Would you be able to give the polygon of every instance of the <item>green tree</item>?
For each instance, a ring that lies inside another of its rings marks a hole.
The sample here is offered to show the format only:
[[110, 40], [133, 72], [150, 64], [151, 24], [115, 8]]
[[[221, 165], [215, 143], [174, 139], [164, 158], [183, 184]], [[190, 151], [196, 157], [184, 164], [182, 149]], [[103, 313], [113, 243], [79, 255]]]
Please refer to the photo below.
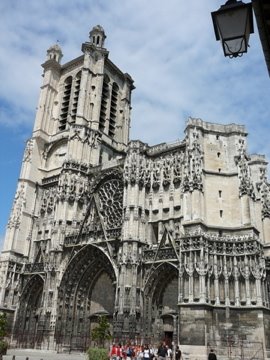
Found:
[[112, 338], [110, 330], [110, 325], [106, 316], [100, 316], [98, 321], [98, 325], [92, 330], [91, 335], [92, 339], [97, 342], [98, 345], [104, 347], [105, 343], [106, 340], [110, 340]]
[[0, 313], [0, 359], [2, 359], [2, 355], [7, 353], [6, 352], [8, 347], [8, 343], [4, 340], [5, 335], [6, 337], [7, 331], [7, 318], [6, 313]]
[[7, 329], [7, 320], [6, 313], [0, 313], [0, 339], [2, 339], [5, 335], [6, 337]]

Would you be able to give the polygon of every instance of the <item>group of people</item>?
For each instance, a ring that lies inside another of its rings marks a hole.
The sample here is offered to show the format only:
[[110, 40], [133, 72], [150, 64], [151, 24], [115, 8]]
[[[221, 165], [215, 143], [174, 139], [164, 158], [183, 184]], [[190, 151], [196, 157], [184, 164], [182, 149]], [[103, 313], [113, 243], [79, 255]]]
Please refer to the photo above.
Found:
[[174, 352], [171, 347], [170, 347], [163, 342], [160, 346], [156, 348], [147, 344], [143, 345], [145, 346], [128, 344], [123, 346], [119, 343], [120, 344], [113, 344], [110, 351], [110, 360], [171, 360], [173, 359], [178, 360], [182, 360], [182, 355], [178, 345]]
[[[182, 353], [178, 345], [174, 350], [163, 342], [160, 346], [156, 348], [152, 346], [147, 344], [143, 346], [139, 345], [135, 345], [129, 344], [125, 345], [117, 344], [113, 344], [111, 348], [109, 356], [110, 356], [110, 360], [183, 360]], [[208, 360], [217, 360], [216, 354], [212, 348], [208, 356]]]

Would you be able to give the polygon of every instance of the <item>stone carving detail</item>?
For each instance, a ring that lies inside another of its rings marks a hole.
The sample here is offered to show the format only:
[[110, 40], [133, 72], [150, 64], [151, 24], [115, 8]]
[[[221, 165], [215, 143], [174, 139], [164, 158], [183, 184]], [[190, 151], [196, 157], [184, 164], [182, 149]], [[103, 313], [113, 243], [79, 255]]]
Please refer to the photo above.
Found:
[[86, 127], [82, 125], [74, 124], [72, 124], [72, 127], [73, 133], [71, 137], [71, 139], [78, 139], [79, 141], [83, 143], [87, 143], [91, 148], [97, 148], [99, 139], [100, 139], [100, 135], [99, 132], [91, 130]]
[[108, 238], [117, 238], [120, 236], [123, 217], [123, 184], [122, 173], [117, 169], [111, 169], [106, 171], [99, 176], [91, 178], [91, 182], [90, 191], [88, 191], [88, 196], [87, 200], [89, 203], [87, 211], [80, 232], [80, 242], [86, 241], [90, 238], [95, 241]]
[[[216, 237], [201, 231], [200, 235], [182, 238], [178, 243], [179, 263], [177, 258], [171, 258], [170, 261], [178, 265], [178, 274], [181, 287], [183, 292], [179, 296], [180, 302], [196, 301], [207, 302], [214, 304], [237, 304], [241, 306], [250, 305], [249, 295], [250, 296], [249, 288], [256, 283], [256, 288], [259, 290], [266, 276], [266, 267], [264, 259], [262, 259], [263, 247], [258, 238], [252, 234], [243, 236], [226, 236], [226, 243], [218, 237]], [[155, 251], [149, 249], [144, 251], [142, 262], [143, 261], [153, 262], [153, 269], [157, 260], [160, 261], [160, 257], [155, 255]], [[260, 289], [253, 300], [253, 305], [260, 305], [262, 300]], [[245, 279], [246, 286], [239, 287], [237, 284]], [[220, 287], [219, 281], [223, 282], [224, 288]], [[242, 300], [241, 305], [239, 303], [239, 295]], [[230, 289], [239, 289], [236, 291], [230, 291]], [[168, 251], [171, 249], [163, 249]]]
[[[140, 187], [144, 187], [148, 190], [152, 189], [157, 191], [161, 186], [165, 189], [168, 188], [170, 184], [179, 185], [182, 180], [184, 170], [184, 154], [181, 152], [176, 152], [173, 154], [154, 159], [148, 158], [143, 154], [139, 153], [132, 148], [126, 159], [124, 170], [124, 182], [126, 186], [129, 184], [133, 186], [138, 183]], [[194, 188], [201, 188], [197, 180], [199, 177], [198, 164], [198, 160], [196, 157], [195, 173], [192, 177], [194, 185]], [[189, 171], [187, 177], [188, 184], [190, 184]], [[191, 171], [193, 175], [194, 169]], [[189, 187], [187, 188], [191, 190], [193, 190]]]
[[18, 186], [13, 205], [11, 212], [11, 215], [7, 225], [8, 228], [18, 228], [20, 224], [23, 210], [25, 207], [26, 203], [25, 184], [22, 182], [18, 184]]
[[241, 141], [238, 152], [239, 150], [239, 155], [236, 161], [236, 162], [238, 166], [238, 174], [240, 182], [239, 188], [239, 192], [240, 196], [248, 195], [249, 196], [254, 199], [255, 199], [255, 195], [254, 188], [253, 184], [251, 180], [249, 167], [248, 165], [248, 161], [249, 159], [246, 153], [246, 151], [244, 147], [244, 141], [239, 140]]
[[204, 276], [208, 273], [209, 269], [209, 265], [208, 264], [207, 259], [200, 259], [199, 261], [195, 263], [195, 268], [197, 272], [200, 276]]
[[260, 280], [265, 277], [265, 264], [261, 263], [259, 263], [256, 261], [252, 267], [251, 265], [251, 272], [254, 277], [256, 280]]
[[161, 165], [160, 162], [157, 161], [152, 163], [152, 188], [154, 189], [158, 189], [160, 185], [161, 174], [160, 167], [161, 169]]
[[262, 208], [262, 219], [266, 218], [270, 218], [270, 196], [269, 185], [267, 181], [266, 170], [266, 168], [262, 168], [260, 169], [261, 175], [260, 177], [261, 181], [260, 188], [259, 188], [261, 196]]
[[[140, 157], [139, 170], [138, 177], [139, 175], [139, 183], [140, 187], [148, 186], [149, 188], [150, 184], [150, 179], [151, 181], [150, 175], [150, 171], [149, 174], [148, 173], [149, 177], [147, 180], [146, 170], [146, 167], [150, 166], [149, 165], [149, 164], [144, 157]], [[148, 182], [148, 185], [145, 183]]]
[[103, 217], [106, 229], [111, 229], [118, 228], [122, 225], [123, 203], [123, 184], [121, 180], [117, 179], [112, 179], [103, 183], [100, 187], [98, 191], [98, 195], [100, 200], [100, 212]]
[[29, 139], [26, 144], [26, 148], [25, 149], [23, 158], [23, 162], [29, 162], [31, 163], [33, 148], [34, 144], [34, 140], [33, 139]]
[[54, 212], [54, 209], [57, 196], [57, 188], [55, 187], [51, 187], [43, 190], [40, 204], [41, 204], [40, 209], [40, 213], [41, 215], [50, 214]]
[[69, 159], [63, 163], [63, 169], [66, 170], [70, 170], [82, 173], [83, 174], [88, 174], [89, 170], [89, 166], [85, 163], [79, 162], [75, 160]]
[[169, 185], [171, 181], [171, 175], [172, 163], [172, 158], [171, 156], [163, 159], [162, 169], [163, 171], [163, 185], [164, 187]]
[[181, 153], [177, 153], [173, 158], [173, 180], [174, 184], [181, 183], [182, 177], [182, 172], [183, 154]]
[[188, 191], [192, 191], [196, 189], [202, 191], [203, 187], [202, 178], [202, 169], [203, 153], [201, 149], [201, 146], [199, 142], [199, 135], [196, 129], [192, 133], [193, 138], [191, 139], [189, 145], [188, 142], [189, 138], [187, 140], [184, 163], [184, 169], [183, 190], [184, 192]]
[[[258, 238], [254, 234], [246, 235], [235, 235], [220, 237], [220, 236], [201, 231], [200, 234], [185, 237], [181, 239], [181, 252], [182, 254], [199, 251], [202, 249], [208, 249], [205, 252], [205, 256], [200, 256], [198, 261], [196, 256], [195, 259], [196, 267], [202, 270], [207, 263], [207, 256], [217, 255], [220, 256], [228, 256], [230, 257], [234, 255], [238, 256], [242, 255], [251, 256], [257, 256], [263, 251], [263, 247]], [[177, 259], [174, 250], [170, 247], [160, 249], [156, 258], [156, 252], [153, 248], [145, 249], [143, 259], [149, 261], [153, 261], [155, 258], [159, 260], [166, 259]]]
[[81, 203], [85, 203], [87, 201], [89, 189], [88, 180], [85, 176], [83, 176], [79, 173], [73, 173], [63, 173], [59, 180], [57, 199], [61, 201], [67, 201], [72, 204], [75, 200]]

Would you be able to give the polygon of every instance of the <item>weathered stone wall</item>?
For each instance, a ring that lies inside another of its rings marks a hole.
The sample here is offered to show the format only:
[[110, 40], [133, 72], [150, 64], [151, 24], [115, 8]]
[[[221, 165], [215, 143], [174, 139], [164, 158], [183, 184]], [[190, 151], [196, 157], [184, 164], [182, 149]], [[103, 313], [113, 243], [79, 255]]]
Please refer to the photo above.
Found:
[[270, 311], [265, 309], [263, 313], [264, 319], [263, 318], [264, 322], [265, 340], [265, 346], [267, 350], [268, 348], [268, 357], [270, 357]]
[[180, 343], [184, 345], [190, 345], [194, 344], [199, 345], [205, 345], [205, 341], [206, 337], [205, 338], [206, 331], [205, 324], [205, 320], [207, 312], [206, 308], [203, 306], [189, 306], [181, 306], [179, 310], [179, 335]]

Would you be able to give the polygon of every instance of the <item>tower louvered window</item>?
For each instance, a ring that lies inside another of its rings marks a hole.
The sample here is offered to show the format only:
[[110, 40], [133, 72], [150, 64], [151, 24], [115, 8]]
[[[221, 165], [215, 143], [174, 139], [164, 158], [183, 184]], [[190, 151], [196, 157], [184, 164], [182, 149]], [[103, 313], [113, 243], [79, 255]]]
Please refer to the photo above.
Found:
[[114, 82], [112, 87], [111, 102], [110, 110], [109, 129], [109, 136], [114, 137], [115, 135], [116, 120], [117, 112], [117, 108], [118, 96], [119, 88], [117, 84], [115, 83]]
[[69, 77], [65, 80], [64, 89], [62, 101], [62, 105], [61, 108], [59, 130], [62, 131], [66, 129], [67, 120], [68, 116], [70, 100], [71, 95], [72, 81], [72, 77]]
[[106, 116], [108, 104], [109, 94], [109, 79], [105, 74], [103, 82], [102, 94], [101, 107], [100, 111], [99, 128], [100, 131], [104, 131], [105, 130]]
[[73, 96], [73, 100], [71, 114], [72, 122], [75, 122], [75, 120], [77, 112], [78, 102], [80, 89], [81, 77], [81, 72], [79, 72], [76, 77], [75, 80]]

